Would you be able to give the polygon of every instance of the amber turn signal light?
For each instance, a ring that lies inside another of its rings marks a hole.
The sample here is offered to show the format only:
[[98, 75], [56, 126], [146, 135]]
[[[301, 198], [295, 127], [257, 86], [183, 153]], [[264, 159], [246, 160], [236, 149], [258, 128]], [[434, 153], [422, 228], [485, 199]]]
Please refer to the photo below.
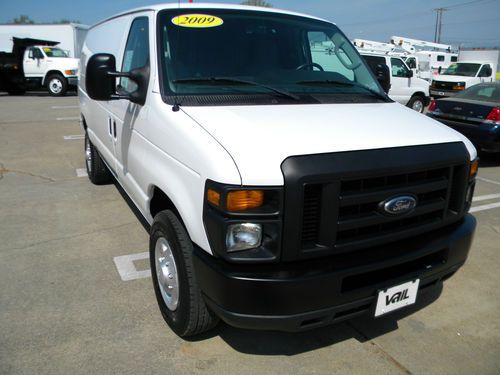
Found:
[[241, 190], [237, 191], [232, 191], [228, 193], [226, 203], [226, 207], [228, 211], [243, 211], [255, 208], [262, 207], [264, 200], [264, 192], [260, 190]]
[[212, 204], [218, 207], [219, 207], [220, 203], [220, 193], [212, 189], [208, 189], [207, 192], [207, 200]]
[[478, 171], [479, 161], [480, 160], [476, 159], [475, 160], [471, 162], [469, 173], [469, 178], [471, 179], [476, 177]]

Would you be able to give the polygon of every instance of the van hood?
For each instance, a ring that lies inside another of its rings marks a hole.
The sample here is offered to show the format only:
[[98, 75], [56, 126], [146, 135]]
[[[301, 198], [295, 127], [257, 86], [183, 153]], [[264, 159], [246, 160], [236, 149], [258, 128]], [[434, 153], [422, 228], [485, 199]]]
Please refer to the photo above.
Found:
[[290, 156], [420, 145], [462, 141], [465, 144], [472, 158], [476, 157], [475, 148], [464, 136], [444, 125], [397, 103], [369, 104], [320, 104], [296, 105], [181, 107], [183, 111], [214, 137], [231, 155], [239, 171], [243, 185], [283, 185], [284, 181], [281, 169], [282, 162]]

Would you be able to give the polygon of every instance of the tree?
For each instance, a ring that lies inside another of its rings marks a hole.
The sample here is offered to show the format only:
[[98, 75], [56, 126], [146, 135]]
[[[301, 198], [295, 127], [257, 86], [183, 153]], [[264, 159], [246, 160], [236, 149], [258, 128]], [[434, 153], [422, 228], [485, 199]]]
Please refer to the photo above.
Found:
[[243, 5], [247, 5], [265, 7], [272, 7], [272, 4], [269, 3], [263, 0], [246, 0], [240, 3]]
[[30, 16], [25, 15], [21, 15], [17, 18], [14, 18], [11, 22], [11, 23], [16, 24], [34, 24], [35, 22], [28, 17]]

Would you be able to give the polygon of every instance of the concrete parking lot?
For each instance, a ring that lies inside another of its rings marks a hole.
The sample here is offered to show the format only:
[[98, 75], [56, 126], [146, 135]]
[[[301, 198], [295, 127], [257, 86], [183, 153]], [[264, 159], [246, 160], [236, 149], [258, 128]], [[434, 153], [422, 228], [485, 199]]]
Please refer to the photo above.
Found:
[[149, 274], [147, 258], [148, 234], [116, 185], [94, 186], [85, 177], [82, 134], [78, 124], [79, 109], [76, 95], [58, 98], [32, 93], [22, 97], [12, 97], [0, 94], [0, 374], [265, 374], [316, 374], [339, 373], [370, 374], [499, 374], [500, 368], [500, 156], [483, 155], [473, 207], [478, 221], [478, 229], [468, 262], [456, 275], [445, 283], [441, 296], [433, 303], [419, 310], [436, 296], [420, 301], [414, 314], [403, 313], [378, 320], [360, 319], [318, 330], [297, 334], [240, 330], [222, 324], [207, 334], [188, 341], [178, 338], [164, 323], [157, 307]]

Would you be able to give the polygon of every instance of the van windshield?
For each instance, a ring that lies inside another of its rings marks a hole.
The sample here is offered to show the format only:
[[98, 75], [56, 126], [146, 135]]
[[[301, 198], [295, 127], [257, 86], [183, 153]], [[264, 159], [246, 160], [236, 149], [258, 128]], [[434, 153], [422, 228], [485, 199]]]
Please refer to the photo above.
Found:
[[443, 75], [453, 75], [462, 76], [475, 77], [481, 65], [482, 64], [468, 63], [454, 63], [449, 66], [442, 74]]
[[251, 97], [260, 98], [266, 96], [268, 100], [303, 103], [336, 102], [342, 101], [359, 102], [390, 101], [351, 43], [335, 25], [322, 21], [296, 16], [268, 12], [224, 9], [163, 10], [158, 16], [160, 52], [161, 78], [163, 94], [167, 97], [190, 99], [216, 95], [216, 101], [232, 100], [230, 98], [245, 96], [247, 101], [252, 102]]

